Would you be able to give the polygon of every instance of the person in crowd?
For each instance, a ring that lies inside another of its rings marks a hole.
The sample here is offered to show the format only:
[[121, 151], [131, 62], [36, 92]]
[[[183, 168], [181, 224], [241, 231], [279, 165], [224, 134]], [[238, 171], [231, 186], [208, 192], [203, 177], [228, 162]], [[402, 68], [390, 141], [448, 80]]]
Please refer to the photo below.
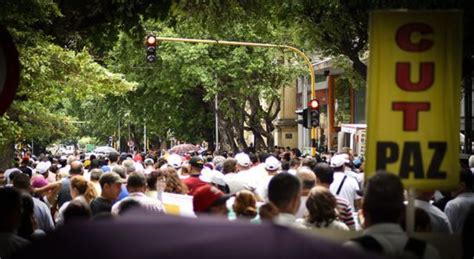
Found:
[[22, 206], [22, 212], [20, 220], [21, 220], [20, 224], [17, 230], [17, 234], [21, 237], [31, 241], [36, 240], [44, 236], [45, 236], [45, 231], [38, 229], [37, 222], [36, 218], [34, 214], [34, 203], [32, 198], [30, 194], [26, 192], [21, 192]]
[[127, 183], [127, 189], [129, 193], [128, 197], [115, 203], [112, 207], [111, 211], [113, 215], [119, 215], [120, 211], [120, 204], [126, 200], [133, 199], [139, 202], [142, 207], [148, 211], [155, 212], [163, 212], [162, 202], [157, 199], [150, 198], [145, 195], [147, 184], [146, 178], [144, 174], [139, 172], [133, 172], [128, 176]]
[[31, 243], [26, 239], [21, 237], [16, 233], [21, 223], [22, 211], [23, 204], [22, 197], [21, 193], [17, 190], [13, 188], [7, 187], [2, 187], [0, 190], [0, 255], [1, 258], [7, 258], [20, 248], [25, 246]]
[[107, 166], [110, 170], [112, 172], [114, 167], [119, 165], [118, 162], [120, 154], [117, 152], [110, 152], [108, 156], [109, 164]]
[[221, 191], [215, 187], [210, 185], [205, 185], [197, 188], [193, 197], [193, 207], [194, 211], [198, 217], [203, 214], [219, 216], [227, 217], [228, 213], [228, 208], [227, 210], [226, 202], [230, 197], [230, 195], [226, 195]]
[[306, 202], [308, 198], [310, 192], [312, 188], [316, 186], [316, 176], [315, 174], [310, 168], [306, 167], [300, 167], [297, 171], [296, 175], [300, 181], [302, 185], [302, 192], [300, 206], [295, 216], [298, 218], [303, 218], [303, 216], [307, 213]]
[[70, 191], [70, 182], [73, 177], [78, 176], [82, 176], [84, 172], [83, 166], [81, 162], [80, 161], [76, 161], [71, 158], [72, 159], [67, 159], [72, 161], [69, 165], [69, 176], [65, 178], [61, 181], [61, 185], [60, 190], [58, 194], [57, 203], [59, 208], [66, 202], [71, 200], [72, 198]]
[[[34, 214], [38, 228], [46, 232], [50, 232], [54, 230], [54, 224], [50, 210], [46, 204], [38, 199], [33, 197], [32, 199], [34, 207], [33, 208]], [[29, 177], [25, 174], [18, 174], [13, 180], [13, 187], [21, 192], [27, 193], [31, 195], [30, 191], [32, 186], [31, 186]]]
[[153, 171], [146, 175], [147, 181], [147, 191], [146, 189], [145, 195], [151, 198], [155, 199], [159, 199], [161, 194], [159, 193], [164, 191], [166, 186], [166, 173], [159, 169]]
[[[333, 181], [334, 173], [333, 168], [328, 165], [330, 164], [324, 163], [319, 163], [314, 167], [314, 171], [316, 175], [316, 180], [317, 186], [320, 186], [329, 189]], [[336, 207], [339, 215], [339, 219], [347, 226], [352, 230], [356, 230], [353, 214], [352, 208], [349, 202], [343, 198], [336, 196], [337, 207]]]
[[[92, 200], [98, 196], [95, 188], [91, 182], [86, 180], [83, 176], [77, 175], [71, 178], [69, 187], [72, 200], [82, 200], [89, 204]], [[58, 216], [57, 220], [58, 224], [64, 223], [64, 212], [68, 205], [70, 201], [63, 203], [58, 212]]]
[[60, 180], [59, 178], [58, 180], [58, 175], [59, 169], [57, 165], [53, 164], [49, 167], [46, 177], [45, 175], [45, 177], [49, 183], [52, 183]]
[[232, 208], [238, 218], [247, 219], [252, 219], [256, 217], [257, 215], [257, 200], [254, 194], [254, 193], [251, 192], [247, 190], [242, 190], [236, 194], [234, 202], [232, 206]]
[[347, 161], [346, 154], [339, 154], [332, 157], [330, 162], [330, 166], [334, 169], [333, 180], [332, 184], [330, 186], [330, 191], [336, 196], [343, 198], [349, 202], [351, 206], [355, 211], [361, 208], [361, 203], [362, 199], [358, 193], [360, 189], [357, 181], [352, 177], [346, 175], [344, 170], [345, 164]]
[[166, 177], [165, 189], [164, 192], [179, 194], [187, 194], [189, 191], [187, 187], [179, 177], [177, 171], [173, 168], [167, 168], [162, 170]]
[[315, 158], [309, 156], [302, 159], [301, 166], [305, 166], [312, 169], [313, 168], [316, 166], [317, 162]]
[[260, 181], [256, 191], [256, 193], [260, 199], [264, 201], [268, 201], [268, 187], [269, 183], [274, 176], [278, 174], [278, 173], [281, 168], [281, 164], [279, 160], [273, 156], [269, 156], [265, 161], [265, 164], [266, 176]]
[[99, 181], [102, 190], [100, 196], [93, 199], [90, 204], [91, 211], [93, 216], [95, 216], [101, 213], [111, 213], [112, 207], [113, 202], [117, 199], [121, 191], [122, 184], [126, 183], [126, 180], [122, 178], [116, 173], [112, 172], [108, 172], [101, 175]]
[[123, 179], [125, 183], [123, 185], [122, 183], [121, 191], [118, 198], [117, 197], [117, 201], [121, 200], [127, 197], [129, 194], [125, 184], [127, 179], [127, 177], [126, 168], [121, 165], [118, 165], [113, 168], [112, 172], [116, 173]]
[[456, 190], [453, 191], [453, 199], [447, 203], [444, 211], [450, 222], [453, 232], [457, 234], [461, 234], [463, 227], [464, 222], [467, 215], [471, 207], [474, 206], [473, 179], [473, 175], [471, 171], [467, 169], [462, 169], [460, 173], [460, 182]]
[[144, 161], [144, 163], [145, 167], [144, 172], [146, 175], [151, 173], [151, 172], [155, 170], [154, 165], [154, 160], [151, 158], [146, 158]]
[[300, 169], [301, 163], [301, 162], [299, 158], [295, 157], [296, 158], [291, 158], [289, 162], [289, 168], [288, 172], [294, 175], [295, 175], [299, 167]]
[[82, 220], [87, 220], [91, 219], [92, 215], [91, 207], [90, 206], [86, 201], [87, 200], [79, 199], [75, 199], [71, 201], [70, 201], [68, 205], [64, 211], [63, 212], [63, 223], [65, 224], [69, 224], [72, 222]]
[[339, 221], [336, 208], [337, 202], [335, 197], [326, 187], [318, 186], [313, 188], [310, 192], [307, 200], [306, 205], [308, 212], [303, 219], [299, 219], [306, 227], [311, 228], [321, 228], [339, 230], [348, 231], [349, 229], [345, 224]]
[[301, 192], [301, 184], [298, 178], [288, 173], [281, 173], [274, 176], [270, 181], [268, 187], [268, 195], [269, 203], [273, 204], [278, 210], [278, 215], [274, 216], [273, 220], [276, 224], [290, 227], [299, 228], [304, 228], [304, 226], [296, 221], [298, 219], [294, 216], [298, 210], [300, 204]]
[[245, 187], [244, 182], [240, 180], [238, 175], [237, 172], [237, 160], [231, 157], [229, 157], [224, 160], [223, 165], [222, 172], [224, 175], [224, 179], [226, 183], [229, 188], [229, 192], [230, 194], [234, 194], [241, 190], [245, 189]]
[[383, 171], [379, 171], [368, 180], [365, 190], [362, 212], [364, 217], [364, 231], [362, 236], [347, 242], [343, 245], [358, 250], [372, 252], [394, 257], [398, 256], [404, 258], [409, 255], [427, 259], [440, 258], [437, 250], [432, 246], [423, 241], [413, 238], [409, 238], [400, 225], [401, 220], [404, 215], [404, 191], [402, 183], [399, 177], [393, 174]]
[[434, 195], [434, 191], [416, 191], [415, 207], [420, 209], [426, 212], [429, 217], [431, 228], [431, 232], [437, 233], [452, 234], [452, 230], [451, 225], [448, 218], [445, 213], [435, 206], [430, 203]]
[[131, 159], [126, 159], [128, 160], [123, 161], [122, 165], [126, 170], [127, 175], [129, 175], [134, 172], [136, 172], [135, 162]]
[[203, 168], [204, 164], [204, 160], [198, 156], [193, 156], [189, 162], [190, 168], [190, 177], [183, 180], [183, 182], [187, 187], [189, 190], [188, 194], [190, 195], [194, 195], [195, 191], [200, 187], [208, 184], [200, 179], [201, 172]]
[[98, 169], [92, 169], [90, 172], [90, 180], [93, 185], [95, 188], [97, 193], [100, 195], [101, 191], [101, 186], [99, 181], [100, 177], [103, 173], [103, 171], [102, 170], [97, 168]]

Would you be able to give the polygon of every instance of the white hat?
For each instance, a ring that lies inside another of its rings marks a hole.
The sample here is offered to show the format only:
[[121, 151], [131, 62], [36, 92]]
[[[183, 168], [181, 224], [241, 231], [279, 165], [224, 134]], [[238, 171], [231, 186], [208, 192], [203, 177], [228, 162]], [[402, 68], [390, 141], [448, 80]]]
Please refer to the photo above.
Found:
[[218, 185], [225, 186], [226, 184], [225, 180], [224, 179], [224, 175], [220, 172], [219, 171], [210, 169], [211, 168], [204, 167], [201, 172], [201, 175], [199, 176], [200, 180], [201, 180], [208, 183], [213, 183]]
[[240, 166], [247, 167], [251, 165], [252, 163], [249, 156], [245, 153], [239, 153], [235, 155], [235, 160], [236, 158], [237, 162]]
[[167, 159], [168, 165], [172, 166], [173, 168], [178, 169], [182, 166], [182, 159], [180, 155], [176, 154], [170, 154]]
[[281, 165], [280, 161], [273, 156], [269, 156], [265, 161], [265, 169], [269, 170], [270, 171], [278, 170], [279, 169]]
[[349, 161], [344, 154], [339, 154], [334, 156], [333, 156], [330, 161], [330, 166], [335, 168], [343, 166], [343, 165]]
[[151, 158], [146, 158], [144, 162], [145, 165], [153, 165], [154, 164], [154, 160]]
[[36, 168], [36, 172], [40, 174], [43, 174], [49, 170], [50, 166], [50, 162], [41, 162], [37, 164]]

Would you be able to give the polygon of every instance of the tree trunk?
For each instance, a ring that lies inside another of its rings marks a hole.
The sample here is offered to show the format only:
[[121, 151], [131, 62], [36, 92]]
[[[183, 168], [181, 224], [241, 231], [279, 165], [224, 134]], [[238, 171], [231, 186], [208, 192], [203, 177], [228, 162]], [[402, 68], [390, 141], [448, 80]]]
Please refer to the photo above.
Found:
[[0, 169], [6, 169], [11, 168], [13, 164], [12, 164], [14, 159], [15, 149], [14, 141], [10, 140], [11, 141], [8, 141], [2, 145], [0, 145]]

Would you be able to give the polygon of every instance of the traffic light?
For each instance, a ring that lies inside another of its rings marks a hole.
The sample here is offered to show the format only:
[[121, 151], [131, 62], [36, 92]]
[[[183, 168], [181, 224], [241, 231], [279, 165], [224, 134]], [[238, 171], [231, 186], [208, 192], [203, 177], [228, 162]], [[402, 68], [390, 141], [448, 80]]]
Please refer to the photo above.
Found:
[[146, 46], [146, 58], [149, 63], [152, 63], [156, 61], [156, 45], [157, 41], [156, 36], [152, 34], [148, 34], [146, 38], [145, 44]]
[[319, 102], [317, 99], [313, 99], [308, 102], [309, 114], [310, 127], [315, 128], [319, 126], [320, 124], [320, 119]]
[[297, 110], [295, 113], [302, 116], [302, 119], [298, 119], [297, 122], [299, 124], [303, 124], [301, 125], [305, 128], [309, 128], [308, 121], [308, 108], [305, 108], [301, 110]]

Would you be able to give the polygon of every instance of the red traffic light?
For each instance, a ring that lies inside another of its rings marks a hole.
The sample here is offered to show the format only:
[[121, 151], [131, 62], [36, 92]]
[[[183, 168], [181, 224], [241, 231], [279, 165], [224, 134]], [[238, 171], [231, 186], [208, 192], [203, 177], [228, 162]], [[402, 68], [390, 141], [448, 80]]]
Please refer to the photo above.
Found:
[[315, 99], [313, 99], [309, 101], [308, 104], [308, 108], [313, 109], [319, 109], [319, 100]]
[[152, 45], [156, 45], [156, 37], [153, 35], [148, 35], [146, 39], [146, 43], [148, 46]]

